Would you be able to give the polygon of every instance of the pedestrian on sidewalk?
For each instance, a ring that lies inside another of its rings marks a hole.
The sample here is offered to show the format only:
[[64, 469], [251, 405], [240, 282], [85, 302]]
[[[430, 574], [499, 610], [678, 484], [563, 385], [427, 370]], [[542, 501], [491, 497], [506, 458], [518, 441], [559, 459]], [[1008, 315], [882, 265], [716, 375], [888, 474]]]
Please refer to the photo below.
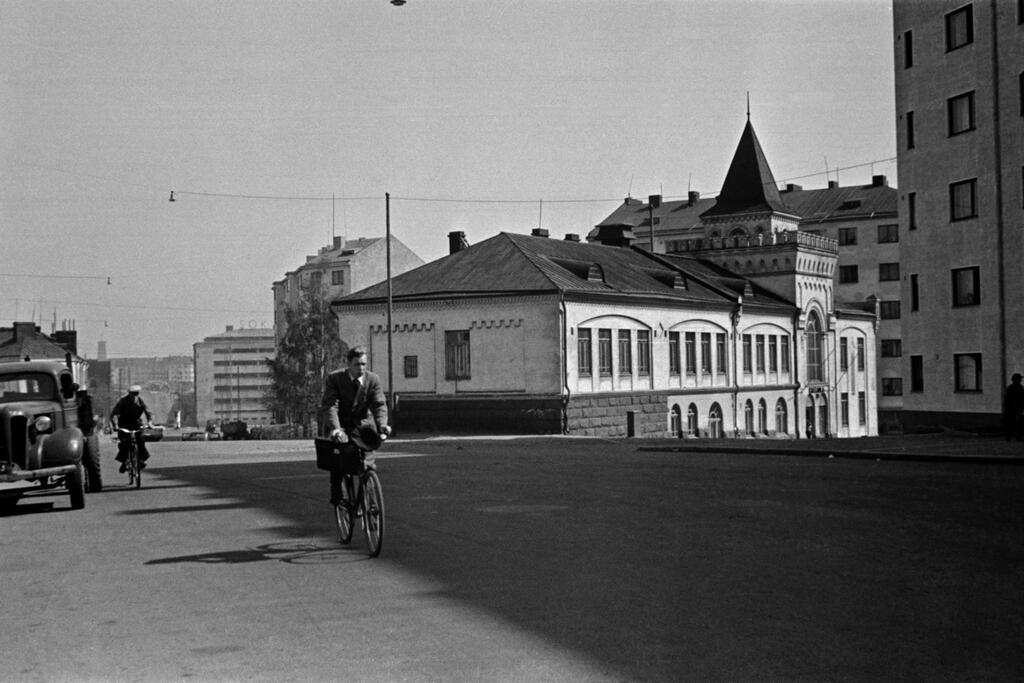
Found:
[[1007, 441], [1014, 439], [1021, 441], [1024, 436], [1024, 387], [1021, 383], [1022, 377], [1021, 373], [1014, 373], [1011, 378], [1011, 383], [1006, 389], [1004, 396], [1004, 432]]

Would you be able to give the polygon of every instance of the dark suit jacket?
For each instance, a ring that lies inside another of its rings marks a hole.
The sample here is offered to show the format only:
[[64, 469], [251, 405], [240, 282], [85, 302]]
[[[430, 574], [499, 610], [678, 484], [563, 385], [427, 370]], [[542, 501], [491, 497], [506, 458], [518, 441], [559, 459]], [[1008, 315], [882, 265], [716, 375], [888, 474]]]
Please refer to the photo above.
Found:
[[337, 429], [350, 430], [362, 422], [372, 420], [377, 429], [387, 424], [388, 416], [386, 403], [379, 376], [371, 372], [364, 372], [361, 385], [357, 388], [352, 385], [356, 384], [346, 368], [329, 374], [326, 380], [323, 401], [323, 406], [326, 412], [327, 432]]

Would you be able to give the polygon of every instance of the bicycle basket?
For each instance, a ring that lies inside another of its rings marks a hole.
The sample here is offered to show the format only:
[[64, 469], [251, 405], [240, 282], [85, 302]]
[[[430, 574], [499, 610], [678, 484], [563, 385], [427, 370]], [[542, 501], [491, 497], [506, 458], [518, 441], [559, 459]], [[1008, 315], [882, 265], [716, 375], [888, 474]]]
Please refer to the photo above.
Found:
[[357, 447], [350, 443], [342, 444], [326, 438], [314, 438], [317, 468], [341, 474], [361, 474], [363, 470], [363, 462]]

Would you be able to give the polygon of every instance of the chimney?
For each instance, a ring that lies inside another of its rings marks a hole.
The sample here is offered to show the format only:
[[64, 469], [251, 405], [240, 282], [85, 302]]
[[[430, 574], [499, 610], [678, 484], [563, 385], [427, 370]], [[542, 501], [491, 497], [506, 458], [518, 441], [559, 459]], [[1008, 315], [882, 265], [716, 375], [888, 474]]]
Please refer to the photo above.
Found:
[[787, 183], [785, 186], [784, 192], [800, 191], [803, 189], [801, 185], [791, 183]]
[[839, 187], [839, 183], [838, 180], [829, 180], [828, 183], [828, 188], [830, 189], [834, 189]]
[[872, 186], [877, 187], [887, 187], [887, 179], [885, 175], [872, 175]]
[[58, 330], [53, 333], [53, 340], [68, 352], [77, 355], [77, 330]]
[[627, 247], [631, 246], [635, 239], [632, 225], [626, 224], [610, 224], [597, 226], [598, 230], [595, 241], [600, 244], [608, 246]]
[[342, 244], [342, 237], [338, 236], [333, 236], [333, 249], [336, 250], [341, 248]]
[[232, 332], [234, 328], [233, 329], [233, 325], [227, 325], [226, 328], [226, 332]]
[[13, 340], [18, 341], [27, 339], [33, 336], [37, 332], [37, 327], [34, 322], [15, 322], [13, 326]]
[[564, 239], [565, 241], [576, 242], [580, 242], [580, 238], [579, 234], [575, 233], [567, 233]]
[[691, 190], [688, 193], [687, 206], [694, 206], [700, 198], [700, 192]]
[[453, 254], [462, 250], [469, 246], [465, 236], [465, 232], [461, 231], [455, 231], [448, 233], [449, 247], [449, 254]]
[[531, 233], [532, 236], [538, 237], [549, 238], [549, 230], [542, 228], [534, 228]]
[[97, 360], [102, 361], [107, 360], [107, 343], [104, 339], [97, 342]]

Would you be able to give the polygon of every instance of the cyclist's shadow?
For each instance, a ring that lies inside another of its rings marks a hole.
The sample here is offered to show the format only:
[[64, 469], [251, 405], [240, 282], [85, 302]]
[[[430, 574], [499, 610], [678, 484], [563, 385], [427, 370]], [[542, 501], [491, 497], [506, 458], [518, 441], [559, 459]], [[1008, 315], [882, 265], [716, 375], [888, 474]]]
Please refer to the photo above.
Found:
[[370, 559], [364, 554], [336, 545], [322, 545], [306, 542], [283, 542], [266, 544], [250, 548], [214, 552], [163, 558], [147, 561], [145, 565], [151, 565], [181, 563], [230, 564], [266, 561], [272, 560], [295, 564], [306, 564], [351, 562]]

